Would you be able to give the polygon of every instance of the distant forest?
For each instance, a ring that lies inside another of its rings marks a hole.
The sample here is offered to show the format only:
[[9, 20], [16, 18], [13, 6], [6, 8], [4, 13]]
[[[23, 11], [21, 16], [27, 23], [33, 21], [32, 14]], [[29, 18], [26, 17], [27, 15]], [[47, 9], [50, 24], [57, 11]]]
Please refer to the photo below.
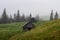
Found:
[[8, 16], [6, 10], [6, 9], [5, 7], [2, 13], [2, 16], [0, 18], [0, 24], [10, 23], [15, 22], [24, 22], [35, 21], [39, 21], [39, 15], [36, 15], [36, 17], [32, 17], [32, 14], [29, 14], [29, 16], [25, 16], [25, 14], [21, 14], [23, 15], [21, 17], [20, 12], [18, 9], [17, 11], [16, 15], [15, 13], [12, 19], [12, 15]]
[[[6, 8], [4, 8], [2, 15], [0, 19], [0, 24], [10, 23], [15, 22], [25, 22], [34, 21], [34, 22], [42, 20], [39, 18], [39, 15], [37, 15], [34, 17], [33, 18], [31, 13], [29, 16], [25, 16], [25, 14], [21, 14], [23, 15], [21, 17], [20, 13], [18, 9], [16, 14], [14, 14], [13, 19], [11, 14], [10, 17], [8, 16], [6, 12]], [[50, 20], [54, 20], [58, 19], [58, 15], [57, 10], [55, 15], [53, 19], [53, 11], [52, 9], [50, 16]]]

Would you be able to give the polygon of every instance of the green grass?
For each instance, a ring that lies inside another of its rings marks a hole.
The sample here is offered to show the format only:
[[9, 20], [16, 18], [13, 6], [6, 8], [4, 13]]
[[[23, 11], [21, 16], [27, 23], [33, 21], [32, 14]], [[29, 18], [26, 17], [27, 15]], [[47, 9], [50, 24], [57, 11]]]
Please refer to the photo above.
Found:
[[[14, 36], [18, 34], [20, 35], [25, 33], [24, 31], [23, 33], [22, 26], [26, 23], [24, 22], [16, 22], [16, 23], [4, 24], [0, 24], [0, 40], [7, 40]], [[46, 21], [42, 22], [44, 21], [40, 22], [34, 23], [36, 25], [40, 24], [40, 25], [44, 23]]]
[[22, 22], [18, 22], [16, 23], [4, 24], [0, 24], [0, 40], [7, 40], [11, 37], [17, 34], [18, 32], [19, 34], [23, 33], [22, 30], [22, 26], [26, 23]]
[[9, 39], [10, 40], [60, 40], [60, 18], [59, 20], [55, 20], [48, 22], [44, 23], [40, 25], [40, 23], [38, 24], [37, 22], [36, 28], [30, 31], [29, 31], [22, 34], [23, 35], [17, 34]]

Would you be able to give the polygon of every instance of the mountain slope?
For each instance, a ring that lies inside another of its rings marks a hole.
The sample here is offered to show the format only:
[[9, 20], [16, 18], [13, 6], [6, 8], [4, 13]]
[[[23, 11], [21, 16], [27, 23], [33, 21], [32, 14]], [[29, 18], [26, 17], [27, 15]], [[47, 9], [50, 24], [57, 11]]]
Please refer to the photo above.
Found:
[[58, 20], [56, 20], [48, 22], [38, 27], [38, 24], [36, 28], [23, 34], [22, 35], [18, 34], [10, 38], [9, 40], [60, 40], [60, 19]]

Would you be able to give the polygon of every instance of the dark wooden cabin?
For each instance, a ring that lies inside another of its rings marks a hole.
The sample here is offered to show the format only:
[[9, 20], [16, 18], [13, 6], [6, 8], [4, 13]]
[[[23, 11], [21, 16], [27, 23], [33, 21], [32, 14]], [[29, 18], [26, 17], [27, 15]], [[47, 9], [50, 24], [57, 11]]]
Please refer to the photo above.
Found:
[[23, 27], [23, 31], [27, 31], [32, 29], [36, 27], [35, 26], [32, 22], [30, 22], [26, 23]]

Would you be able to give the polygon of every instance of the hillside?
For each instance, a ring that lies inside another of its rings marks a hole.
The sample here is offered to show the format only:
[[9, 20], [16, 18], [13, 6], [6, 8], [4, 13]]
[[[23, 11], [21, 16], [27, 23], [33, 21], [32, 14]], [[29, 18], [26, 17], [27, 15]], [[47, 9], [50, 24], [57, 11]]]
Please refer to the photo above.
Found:
[[9, 40], [60, 40], [60, 19], [58, 20], [56, 20], [45, 23], [42, 25], [41, 26], [37, 25], [38, 26], [34, 29], [30, 31], [26, 32], [23, 34], [22, 35], [18, 34], [10, 38]]
[[[22, 27], [27, 23], [25, 22], [16, 22], [14, 23], [4, 24], [0, 24], [0, 40], [7, 40], [11, 38], [13, 36], [17, 34], [21, 34], [20, 35], [26, 32], [23, 32]], [[45, 21], [41, 22], [39, 22], [35, 23], [35, 25], [44, 23]]]

